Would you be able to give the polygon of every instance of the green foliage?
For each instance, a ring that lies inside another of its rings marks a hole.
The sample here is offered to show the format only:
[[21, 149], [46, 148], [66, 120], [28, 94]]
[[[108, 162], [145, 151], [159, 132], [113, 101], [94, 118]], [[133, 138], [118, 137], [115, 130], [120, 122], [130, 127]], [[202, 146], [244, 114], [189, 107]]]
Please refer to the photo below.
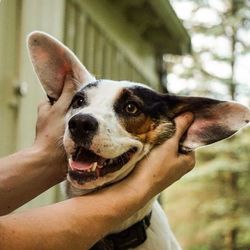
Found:
[[[176, 184], [165, 192], [162, 198], [164, 206], [174, 230], [181, 241], [184, 249], [206, 249], [210, 250], [219, 249], [230, 249], [228, 239], [232, 231], [236, 231], [235, 245], [235, 249], [248, 249], [250, 246], [250, 195], [249, 196], [250, 184], [250, 129], [245, 129], [243, 132], [234, 137], [204, 149], [198, 150], [196, 168]], [[232, 148], [231, 154], [229, 148]]]
[[[194, 170], [164, 192], [161, 200], [174, 230], [184, 249], [191, 250], [216, 250], [226, 249], [231, 250], [250, 249], [250, 129], [249, 127], [234, 136], [228, 139], [197, 151], [197, 162]], [[216, 13], [217, 21], [209, 23], [192, 19], [184, 21], [190, 32], [192, 39], [200, 35], [204, 38], [203, 46], [194, 46], [194, 50], [188, 64], [183, 61], [177, 61], [180, 65], [176, 74], [188, 80], [192, 79], [195, 83], [192, 88], [182, 90], [182, 94], [196, 94], [226, 99], [230, 98], [240, 100], [249, 100], [250, 92], [249, 83], [244, 84], [241, 78], [237, 77], [237, 69], [236, 65], [241, 56], [250, 52], [250, 43], [240, 34], [250, 28], [250, 2], [246, 0], [228, 0], [224, 1], [200, 0], [173, 0], [172, 4], [188, 2], [192, 4], [192, 17], [202, 9], [206, 8]], [[212, 62], [221, 62], [229, 68], [230, 73], [223, 77], [223, 67], [219, 75], [208, 70], [207, 65], [208, 60]], [[224, 39], [229, 45], [229, 50], [224, 54], [209, 45], [209, 39], [217, 40]], [[169, 71], [174, 70], [176, 62], [169, 66]], [[219, 86], [219, 91], [215, 88]]]
[[[186, 87], [180, 92], [184, 94], [190, 94], [205, 95], [225, 99], [231, 98], [239, 101], [243, 97], [248, 99], [248, 103], [250, 103], [250, 91], [248, 78], [242, 78], [241, 73], [244, 66], [243, 60], [247, 53], [250, 53], [249, 31], [250, 25], [250, 1], [246, 0], [177, 0], [172, 0], [173, 5], [182, 3], [185, 4], [189, 3], [190, 15], [185, 15], [184, 23], [188, 29], [192, 39], [192, 45], [193, 51], [192, 56], [187, 56], [180, 59], [181, 63], [177, 68], [175, 60], [170, 60], [166, 57], [168, 72], [174, 72], [181, 79], [192, 80], [192, 87], [188, 86], [188, 81]], [[179, 7], [179, 13], [186, 13]], [[173, 84], [175, 86], [176, 79]], [[241, 65], [239, 68], [239, 62]]]

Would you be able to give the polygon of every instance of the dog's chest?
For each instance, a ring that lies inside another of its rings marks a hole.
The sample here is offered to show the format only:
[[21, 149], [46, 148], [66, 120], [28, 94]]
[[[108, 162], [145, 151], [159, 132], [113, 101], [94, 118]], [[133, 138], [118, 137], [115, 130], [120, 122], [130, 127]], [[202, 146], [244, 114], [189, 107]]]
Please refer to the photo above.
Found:
[[[127, 220], [120, 225], [120, 227], [115, 230], [114, 233], [119, 233], [130, 227], [139, 221], [140, 221], [152, 211], [151, 219], [150, 222], [150, 226], [146, 230], [147, 240], [146, 238], [145, 242], [133, 249], [140, 250], [181, 250], [181, 248], [172, 232], [166, 216], [164, 212], [159, 204], [157, 200], [154, 199]], [[66, 181], [66, 190], [68, 187], [68, 195], [72, 197], [73, 196], [78, 196], [83, 195], [79, 189], [79, 193], [73, 192], [75, 193], [70, 192], [70, 184]], [[106, 248], [101, 246], [98, 250], [115, 250], [115, 248]]]
[[137, 250], [181, 250], [181, 248], [174, 235], [172, 231], [168, 222], [168, 220], [164, 212], [157, 201], [155, 201], [152, 208], [152, 215], [151, 224], [150, 226], [147, 230], [147, 240], [142, 244], [135, 249]]
[[[108, 240], [104, 239], [97, 243], [91, 250], [115, 250], [119, 249], [124, 250], [128, 249], [145, 250], [181, 250], [181, 249], [173, 234], [171, 230], [164, 212], [156, 200], [153, 204], [149, 204], [135, 214], [129, 219], [124, 223], [121, 226], [116, 232], [120, 232], [129, 227], [138, 221], [150, 210], [152, 209], [152, 215], [150, 225], [146, 230], [146, 240], [141, 244], [136, 247], [132, 248], [127, 248], [122, 246], [115, 246], [110, 242]], [[132, 239], [136, 239], [136, 236], [130, 238]], [[126, 241], [121, 243], [126, 245]], [[124, 239], [128, 236], [125, 235]], [[123, 240], [120, 237], [119, 240]]]

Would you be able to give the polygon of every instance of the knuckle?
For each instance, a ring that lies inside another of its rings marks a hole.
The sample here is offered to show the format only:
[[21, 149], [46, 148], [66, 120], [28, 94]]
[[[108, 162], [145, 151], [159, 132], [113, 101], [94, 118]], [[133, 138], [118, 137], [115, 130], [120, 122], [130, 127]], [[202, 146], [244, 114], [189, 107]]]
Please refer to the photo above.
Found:
[[39, 120], [44, 119], [49, 110], [48, 109], [48, 102], [44, 101], [43, 101], [39, 103], [37, 107], [37, 115]]
[[38, 105], [37, 110], [38, 108], [38, 111], [42, 109], [47, 103], [47, 102], [43, 100], [44, 101], [41, 101]]
[[187, 172], [191, 171], [193, 169], [195, 165], [195, 158], [193, 154], [191, 154], [185, 157], [185, 168]]
[[188, 161], [187, 167], [189, 170], [190, 171], [194, 168], [195, 164], [195, 160], [196, 159], [192, 158]]

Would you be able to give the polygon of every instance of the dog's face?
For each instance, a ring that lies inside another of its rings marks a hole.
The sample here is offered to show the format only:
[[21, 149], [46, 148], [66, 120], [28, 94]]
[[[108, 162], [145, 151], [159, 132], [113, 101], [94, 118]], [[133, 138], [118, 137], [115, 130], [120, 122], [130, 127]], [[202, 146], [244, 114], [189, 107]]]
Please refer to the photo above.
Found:
[[58, 41], [46, 34], [39, 32], [30, 34], [29, 41], [30, 54], [35, 69], [42, 84], [50, 99], [57, 100], [62, 92], [65, 77], [70, 74], [72, 78], [71, 84], [75, 85], [75, 90], [72, 94], [72, 101], [66, 116], [65, 131], [63, 142], [69, 161], [69, 168], [68, 179], [76, 189], [85, 190], [91, 190], [117, 181], [123, 178], [134, 168], [135, 164], [151, 150], [155, 145], [160, 144], [175, 134], [174, 118], [184, 112], [188, 111], [194, 113], [194, 121], [180, 143], [180, 150], [189, 151], [201, 146], [229, 137], [250, 121], [250, 112], [248, 108], [240, 104], [199, 97], [185, 97], [162, 94], [156, 92], [145, 85], [126, 81], [96, 80], [78, 60], [72, 52]]
[[119, 180], [128, 174], [133, 168], [136, 162], [146, 155], [153, 146], [160, 143], [173, 135], [175, 127], [173, 122], [166, 116], [165, 107], [161, 105], [164, 101], [163, 96], [142, 85], [124, 81], [120, 82], [107, 80], [100, 80], [85, 85], [74, 95], [67, 117], [66, 128], [64, 138], [64, 144], [69, 160], [69, 173], [68, 178], [75, 187], [82, 189], [93, 189]]

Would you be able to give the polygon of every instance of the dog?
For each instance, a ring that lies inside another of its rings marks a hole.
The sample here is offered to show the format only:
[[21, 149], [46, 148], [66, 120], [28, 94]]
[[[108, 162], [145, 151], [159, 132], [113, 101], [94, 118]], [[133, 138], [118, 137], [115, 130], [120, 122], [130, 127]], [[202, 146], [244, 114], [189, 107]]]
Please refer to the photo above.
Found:
[[[75, 91], [72, 95], [72, 101], [67, 113], [63, 141], [64, 147], [67, 154], [69, 165], [66, 188], [69, 197], [83, 195], [105, 186], [118, 182], [127, 176], [134, 168], [137, 162], [146, 156], [152, 148], [171, 138], [175, 132], [174, 118], [180, 114], [188, 111], [194, 113], [194, 120], [180, 144], [180, 151], [188, 152], [231, 136], [250, 121], [250, 109], [238, 103], [199, 97], [178, 96], [158, 93], [149, 87], [140, 83], [125, 81], [99, 80], [95, 79], [68, 48], [56, 39], [45, 33], [36, 31], [30, 34], [28, 38], [28, 46], [32, 63], [40, 81], [51, 102], [55, 101], [59, 98], [63, 88], [66, 76], [71, 75], [74, 80]], [[158, 202], [154, 199], [143, 208], [122, 224], [113, 234], [106, 237], [90, 249], [128, 249], [135, 248], [139, 250], [176, 250], [181, 249], [171, 230], [166, 217]]]

